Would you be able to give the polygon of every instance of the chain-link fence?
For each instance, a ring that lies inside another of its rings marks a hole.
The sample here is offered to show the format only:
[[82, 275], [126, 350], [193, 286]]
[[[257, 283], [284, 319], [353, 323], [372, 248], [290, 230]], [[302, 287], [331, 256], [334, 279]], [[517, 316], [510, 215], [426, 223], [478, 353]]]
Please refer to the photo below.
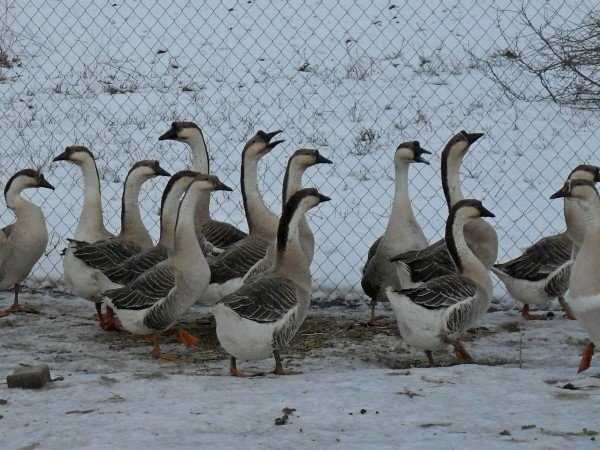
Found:
[[[240, 155], [245, 140], [258, 129], [283, 129], [286, 142], [261, 162], [261, 190], [273, 211], [280, 211], [280, 189], [286, 158], [298, 147], [317, 148], [336, 165], [309, 169], [305, 182], [334, 198], [310, 217], [318, 244], [313, 269], [316, 285], [337, 295], [359, 290], [360, 271], [370, 244], [385, 228], [393, 191], [393, 154], [398, 142], [417, 139], [432, 152], [431, 165], [411, 168], [411, 195], [418, 219], [430, 241], [441, 236], [446, 213], [439, 177], [439, 153], [446, 140], [460, 129], [486, 132], [466, 158], [462, 173], [464, 193], [483, 200], [495, 213], [503, 260], [540, 237], [565, 228], [560, 204], [547, 201], [575, 164], [594, 161], [600, 134], [595, 113], [506, 95], [506, 86], [533, 97], [544, 89], [537, 76], [515, 69], [516, 46], [535, 48], [535, 34], [523, 16], [524, 11], [536, 27], [569, 28], [581, 23], [598, 4], [594, 2], [552, 0], [545, 2], [477, 1], [463, 0], [432, 2], [400, 1], [265, 1], [115, 0], [107, 3], [88, 0], [49, 1], [18, 0], [3, 2], [0, 20], [2, 182], [21, 167], [44, 164], [47, 178], [57, 186], [56, 193], [30, 192], [30, 197], [43, 206], [51, 234], [48, 253], [33, 271], [34, 279], [55, 281], [61, 278], [60, 251], [73, 232], [82, 203], [82, 182], [77, 167], [49, 163], [52, 157], [71, 144], [88, 145], [98, 158], [106, 220], [110, 229], [118, 229], [122, 183], [129, 166], [138, 159], [154, 158], [173, 172], [186, 166], [189, 152], [182, 144], [157, 142], [172, 120], [193, 120], [203, 128], [215, 173], [231, 185], [239, 186]], [[213, 215], [245, 228], [239, 189], [227, 197], [214, 196]], [[147, 183], [142, 204], [146, 224], [156, 237], [158, 201], [165, 181]], [[12, 219], [5, 211], [3, 224]]]

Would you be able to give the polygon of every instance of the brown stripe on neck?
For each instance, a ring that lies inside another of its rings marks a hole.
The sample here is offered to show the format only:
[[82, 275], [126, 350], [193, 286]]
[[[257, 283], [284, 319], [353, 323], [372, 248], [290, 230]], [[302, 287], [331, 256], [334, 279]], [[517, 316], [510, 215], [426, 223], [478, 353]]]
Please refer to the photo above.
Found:
[[279, 223], [277, 235], [277, 247], [278, 253], [282, 253], [286, 250], [289, 238], [290, 228], [290, 224], [295, 213], [296, 213], [301, 202], [306, 197], [312, 195], [317, 196], [319, 195], [317, 190], [313, 188], [306, 188], [298, 191], [292, 195], [285, 205]]
[[[164, 205], [169, 194], [176, 182], [180, 180], [181, 178], [188, 177], [192, 178], [199, 174], [197, 172], [189, 170], [183, 170], [176, 173], [170, 177], [164, 190], [161, 198], [160, 211], [159, 216], [162, 225], [163, 213]], [[161, 234], [162, 232], [162, 226], [161, 228]]]
[[39, 174], [36, 170], [32, 169], [24, 169], [15, 173], [7, 182], [4, 189], [4, 193], [5, 199], [7, 194], [11, 187], [14, 180], [20, 176], [24, 176], [31, 177], [35, 179], [39, 178]]
[[460, 258], [454, 237], [453, 230], [455, 222], [456, 216], [457, 208], [452, 208], [448, 219], [446, 223], [445, 234], [445, 239], [448, 250], [451, 256], [453, 261], [456, 266], [459, 273], [461, 273], [463, 269], [462, 262]]

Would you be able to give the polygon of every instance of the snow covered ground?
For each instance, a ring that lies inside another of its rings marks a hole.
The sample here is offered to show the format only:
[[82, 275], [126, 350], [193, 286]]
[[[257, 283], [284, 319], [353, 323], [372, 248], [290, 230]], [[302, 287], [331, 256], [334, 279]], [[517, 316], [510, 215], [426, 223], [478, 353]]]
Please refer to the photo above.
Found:
[[[284, 358], [288, 367], [304, 372], [296, 376], [237, 379], [227, 376], [227, 358], [217, 346], [214, 327], [204, 310], [193, 310], [182, 324], [201, 338], [198, 349], [186, 349], [171, 338], [164, 338], [163, 352], [180, 358], [178, 362], [157, 362], [149, 356], [150, 344], [122, 333], [105, 333], [95, 325], [92, 306], [81, 300], [39, 293], [24, 296], [29, 304], [39, 309], [39, 314], [16, 315], [0, 320], [0, 380], [21, 363], [49, 363], [54, 375], [65, 378], [40, 391], [9, 390], [0, 385], [0, 449], [17, 449], [200, 448], [223, 449], [253, 448], [436, 449], [526, 448], [531, 449], [598, 448], [600, 427], [597, 411], [600, 392], [597, 364], [585, 375], [574, 375], [585, 336], [578, 324], [559, 317], [547, 322], [523, 322], [515, 311], [490, 312], [482, 325], [467, 337], [467, 344], [477, 364], [457, 365], [451, 355], [435, 355], [441, 367], [425, 368], [424, 356], [402, 350], [391, 319], [378, 329], [359, 326], [367, 311], [335, 308], [314, 310]], [[271, 360], [256, 365], [245, 363], [241, 367], [249, 372], [271, 370]], [[286, 408], [294, 410], [284, 425], [274, 424]], [[563, 389], [570, 382], [577, 390]]]

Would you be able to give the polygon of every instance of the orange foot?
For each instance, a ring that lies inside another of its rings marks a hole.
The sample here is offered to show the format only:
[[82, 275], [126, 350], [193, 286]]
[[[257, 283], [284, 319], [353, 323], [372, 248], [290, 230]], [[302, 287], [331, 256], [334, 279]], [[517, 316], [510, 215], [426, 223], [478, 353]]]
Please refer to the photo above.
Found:
[[99, 322], [103, 330], [108, 331], [117, 331], [120, 329], [121, 325], [120, 321], [115, 314], [111, 307], [107, 307], [106, 312]]
[[526, 305], [522, 308], [521, 313], [522, 317], [527, 320], [546, 320], [549, 318], [545, 315], [541, 315], [531, 314], [529, 312], [529, 305]]
[[465, 362], [472, 362], [473, 360], [472, 356], [471, 356], [460, 341], [458, 341], [454, 344], [455, 354], [458, 360]]
[[33, 312], [34, 310], [30, 307], [28, 307], [22, 304], [13, 304], [8, 308], [1, 310], [0, 311], [0, 317], [5, 317], [13, 313], [22, 312]]
[[190, 334], [187, 330], [183, 329], [180, 329], [176, 331], [176, 337], [179, 342], [183, 344], [187, 347], [194, 347], [198, 345], [199, 339], [196, 337]]
[[577, 373], [583, 372], [589, 368], [591, 364], [592, 358], [594, 351], [594, 344], [592, 343], [588, 343], [584, 349], [581, 358]]

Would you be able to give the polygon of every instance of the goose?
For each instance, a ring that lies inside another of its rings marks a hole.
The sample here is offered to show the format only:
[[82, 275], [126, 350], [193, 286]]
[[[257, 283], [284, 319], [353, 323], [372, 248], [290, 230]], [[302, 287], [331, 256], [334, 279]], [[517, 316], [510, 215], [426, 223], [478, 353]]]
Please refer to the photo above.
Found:
[[[173, 175], [169, 180], [162, 194], [160, 210], [160, 230], [159, 239], [156, 245], [151, 248], [124, 259], [121, 263], [115, 265], [109, 264], [103, 267], [94, 267], [99, 269], [112, 283], [116, 284], [125, 285], [133, 281], [136, 277], [168, 257], [167, 246], [167, 242], [173, 232], [174, 222], [176, 217], [179, 201], [189, 185], [199, 173], [188, 170], [183, 170]], [[205, 254], [209, 250], [202, 248]]]
[[[568, 319], [575, 319], [564, 297], [568, 289], [570, 273], [572, 269], [574, 249], [581, 244], [583, 235], [581, 230], [585, 223], [583, 212], [575, 200], [567, 197], [564, 201], [564, 211], [567, 230], [561, 233], [543, 238], [529, 247], [518, 257], [504, 263], [493, 265], [492, 270], [503, 283], [510, 294], [514, 299], [523, 304], [521, 315], [527, 320], [546, 320], [547, 316], [530, 314], [529, 309], [531, 304], [538, 305], [557, 298]], [[600, 181], [600, 169], [594, 166], [586, 165], [580, 165], [570, 173], [568, 180], [587, 180], [591, 182]]]
[[[206, 195], [200, 198], [198, 209], [199, 209], [197, 228], [198, 234], [203, 236], [215, 247], [223, 249], [228, 247], [246, 237], [247, 233], [226, 222], [217, 221], [211, 218], [210, 211], [210, 196]], [[181, 142], [187, 144], [191, 150], [192, 158], [192, 170], [207, 174], [210, 174], [210, 163], [206, 144], [203, 133], [199, 126], [192, 122], [173, 122], [170, 129], [159, 137], [159, 140], [171, 140]], [[268, 142], [274, 137], [282, 131], [279, 130], [271, 133], [266, 133], [259, 130], [259, 134]]]
[[[249, 140], [244, 149], [242, 168], [242, 192], [250, 233], [247, 237], [236, 243], [222, 253], [209, 260], [209, 264], [211, 272], [211, 283], [199, 302], [210, 305], [221, 299], [228, 290], [232, 292], [242, 284], [242, 278], [247, 270], [265, 255], [268, 244], [269, 228], [276, 218], [274, 214], [265, 206], [257, 187], [257, 162], [282, 141], [267, 142], [266, 134], [260, 131]], [[147, 299], [159, 299], [165, 296], [175, 284], [175, 277], [168, 264], [159, 263], [139, 276], [125, 287], [136, 297], [143, 297]], [[218, 271], [223, 277], [216, 283], [213, 271]], [[231, 280], [226, 279], [224, 274], [234, 274], [238, 277]], [[106, 295], [112, 295], [110, 290]]]
[[[317, 164], [332, 164], [333, 162], [319, 153], [318, 150], [310, 149], [298, 149], [288, 160], [284, 177], [282, 196], [282, 205], [284, 206], [293, 194], [302, 188], [302, 178], [306, 170], [310, 167]], [[255, 264], [245, 275], [243, 279], [244, 284], [261, 273], [271, 268], [274, 262], [276, 251], [276, 238], [270, 245], [264, 257]], [[305, 218], [302, 218], [299, 227], [300, 242], [307, 257], [310, 265], [314, 256], [314, 236]]]
[[435, 363], [431, 352], [446, 348], [449, 344], [454, 346], [458, 359], [473, 360], [460, 341], [462, 333], [476, 324], [477, 320], [488, 310], [493, 288], [488, 268], [483, 263], [474, 253], [467, 243], [465, 233], [466, 224], [481, 217], [495, 217], [479, 200], [467, 199], [458, 201], [451, 209], [446, 225], [445, 237], [448, 250], [458, 272], [427, 281], [418, 287], [398, 290], [391, 286], [386, 288], [386, 292], [396, 317], [399, 330], [404, 341], [414, 348], [425, 352], [431, 366]]
[[275, 373], [281, 375], [290, 373], [283, 368], [280, 351], [288, 345], [306, 318], [310, 306], [311, 294], [311, 277], [308, 259], [301, 244], [299, 233], [299, 225], [306, 212], [320, 203], [331, 200], [314, 189], [308, 188], [296, 192], [285, 205], [278, 227], [277, 238], [277, 250], [273, 269], [242, 285], [239, 289], [220, 300], [212, 309], [215, 318], [217, 336], [221, 345], [230, 356], [230, 374], [234, 376], [244, 376], [237, 366], [237, 360], [252, 360], [263, 359], [273, 355], [275, 362]]
[[371, 299], [369, 324], [375, 324], [375, 307], [379, 297], [385, 296], [384, 290], [387, 285], [400, 289], [394, 265], [389, 260], [392, 256], [412, 250], [419, 250], [424, 248], [429, 244], [413, 213], [408, 190], [409, 182], [408, 172], [410, 164], [415, 163], [430, 164], [423, 158], [423, 154], [430, 154], [430, 152], [423, 149], [418, 141], [400, 143], [395, 152], [394, 160], [395, 172], [395, 189], [391, 212], [385, 232], [372, 246], [371, 255], [364, 267], [361, 283], [363, 290]]
[[277, 237], [278, 217], [266, 206], [258, 188], [258, 161], [284, 140], [270, 141], [271, 134], [260, 131], [248, 141], [244, 149], [242, 157], [241, 180], [243, 203], [249, 230], [248, 236], [232, 245], [210, 262], [211, 272], [211, 283], [205, 296], [215, 302], [227, 294], [233, 292], [242, 285], [245, 274], [260, 260], [265, 256], [271, 242]]
[[[106, 301], [108, 306], [113, 309], [123, 328], [133, 334], [153, 336], [154, 347], [151, 354], [155, 358], [160, 358], [159, 333], [168, 330], [177, 322], [178, 318], [188, 310], [204, 292], [210, 280], [210, 269], [197, 239], [195, 226], [197, 203], [200, 196], [217, 190], [232, 191], [216, 177], [198, 173], [187, 189], [178, 209], [174, 235], [168, 245], [168, 259], [160, 264], [168, 266], [174, 275], [175, 283], [166, 295], [156, 301], [147, 301], [143, 297], [137, 298], [124, 291], [119, 295], [114, 291], [107, 293]], [[179, 333], [182, 339], [188, 343], [190, 337], [188, 333]]]
[[157, 160], [144, 160], [135, 163], [130, 169], [126, 177], [122, 196], [121, 227], [120, 233], [115, 237], [93, 242], [89, 242], [72, 239], [68, 240], [74, 251], [75, 256], [94, 269], [103, 269], [120, 263], [128, 257], [141, 251], [151, 249], [154, 245], [152, 239], [142, 220], [139, 204], [139, 197], [142, 185], [147, 181], [159, 176], [171, 176], [168, 172], [161, 167]]
[[585, 346], [579, 365], [578, 372], [585, 371], [590, 367], [595, 346], [600, 345], [600, 278], [598, 274], [600, 270], [600, 197], [593, 182], [585, 180], [573, 180], [566, 183], [563, 188], [551, 196], [552, 199], [565, 197], [577, 201], [582, 210], [585, 217], [585, 228], [584, 237], [579, 250], [575, 258], [569, 283], [569, 294], [568, 303], [577, 319], [581, 323], [591, 339], [590, 343]]
[[135, 184], [140, 184], [149, 178], [148, 173], [156, 173], [161, 171], [160, 167], [153, 164], [149, 167], [145, 165], [135, 168], [136, 175], [129, 173], [126, 182], [130, 188], [123, 195], [123, 204], [125, 210], [122, 214], [122, 229], [120, 235], [116, 236], [106, 230], [103, 219], [100, 183], [99, 176], [94, 156], [90, 150], [83, 146], [71, 146], [66, 148], [64, 152], [54, 158], [55, 162], [66, 161], [81, 167], [84, 181], [84, 200], [80, 218], [71, 242], [64, 254], [63, 263], [65, 284], [70, 292], [75, 295], [89, 300], [95, 303], [101, 326], [105, 328], [111, 328], [110, 323], [106, 323], [102, 313], [101, 293], [107, 281], [100, 271], [92, 268], [81, 259], [75, 256], [75, 247], [77, 242], [86, 242], [91, 243], [117, 238], [118, 243], [123, 237], [126, 242], [132, 240], [132, 248], [122, 248], [118, 245], [114, 247], [115, 251], [120, 250], [121, 255], [131, 255], [133, 247], [147, 247], [149, 242], [146, 237], [147, 231], [141, 222], [137, 201], [139, 189]]
[[[456, 269], [444, 239], [442, 239], [421, 250], [409, 251], [394, 257], [391, 262], [397, 262], [396, 268], [400, 283], [403, 288], [415, 287], [429, 280], [445, 275], [454, 273]], [[442, 152], [441, 165], [442, 182], [445, 199], [449, 210], [459, 201], [463, 199], [460, 183], [460, 168], [463, 159], [473, 143], [482, 137], [483, 133], [468, 133], [463, 130], [451, 138]], [[486, 267], [491, 268], [496, 261], [498, 252], [498, 240], [497, 235], [493, 227], [482, 218], [467, 222], [464, 232], [466, 241], [472, 251], [483, 263]]]
[[54, 190], [53, 186], [47, 181], [41, 172], [33, 169], [25, 169], [17, 172], [9, 179], [4, 189], [4, 195], [7, 207], [13, 211], [16, 217], [16, 221], [0, 230], [0, 290], [14, 288], [14, 298], [12, 306], [0, 311], [0, 317], [6, 316], [13, 312], [24, 310], [23, 306], [19, 304], [20, 283], [27, 277], [35, 264], [41, 257], [46, 249], [48, 241], [48, 234], [45, 219], [41, 208], [21, 196], [22, 191], [31, 188], [45, 188]]

